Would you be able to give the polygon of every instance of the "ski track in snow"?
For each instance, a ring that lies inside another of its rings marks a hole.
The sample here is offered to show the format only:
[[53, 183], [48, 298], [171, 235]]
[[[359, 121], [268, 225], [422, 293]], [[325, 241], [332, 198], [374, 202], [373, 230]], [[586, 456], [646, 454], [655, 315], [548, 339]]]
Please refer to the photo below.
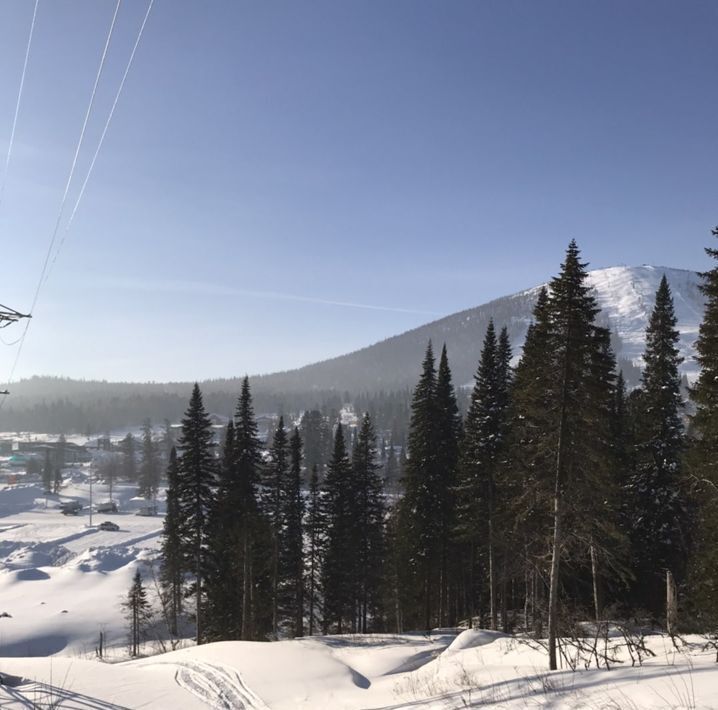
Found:
[[173, 664], [179, 667], [175, 676], [176, 683], [217, 710], [268, 710], [268, 706], [254, 693], [248, 688], [237, 671], [215, 664], [191, 661], [180, 661]]

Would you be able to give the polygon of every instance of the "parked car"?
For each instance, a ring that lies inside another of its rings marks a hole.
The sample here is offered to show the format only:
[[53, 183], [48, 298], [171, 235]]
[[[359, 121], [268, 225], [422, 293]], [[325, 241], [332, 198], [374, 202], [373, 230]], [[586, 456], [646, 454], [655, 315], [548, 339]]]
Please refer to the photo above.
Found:
[[119, 525], [111, 521], [104, 521], [98, 526], [100, 530], [107, 531], [119, 531], [120, 529]]

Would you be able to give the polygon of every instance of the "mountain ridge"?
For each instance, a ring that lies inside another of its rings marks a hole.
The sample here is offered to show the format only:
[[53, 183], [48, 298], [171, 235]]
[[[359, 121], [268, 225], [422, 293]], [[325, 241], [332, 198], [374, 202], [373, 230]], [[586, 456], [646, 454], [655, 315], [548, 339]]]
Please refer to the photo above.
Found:
[[[516, 360], [518, 358], [538, 290], [546, 284], [540, 284], [443, 317], [348, 353], [293, 369], [262, 375], [249, 376], [253, 389], [258, 392], [282, 392], [289, 393], [329, 391], [357, 393], [400, 390], [413, 387], [418, 376], [424, 350], [429, 339], [433, 341], [437, 350], [446, 342], [455, 384], [466, 385], [472, 381], [489, 317], [493, 319], [497, 327], [507, 326]], [[628, 380], [636, 384], [645, 341], [645, 330], [660, 278], [665, 272], [673, 294], [681, 339], [682, 370], [691, 380], [697, 375], [697, 364], [693, 357], [704, 302], [699, 290], [700, 274], [691, 270], [645, 264], [640, 266], [613, 266], [589, 271], [589, 281], [594, 288], [601, 311], [598, 319], [611, 329], [616, 353]], [[182, 382], [119, 383], [51, 378], [31, 378], [14, 384], [13, 392], [24, 397], [43, 385], [44, 397], [69, 396], [76, 389], [121, 390], [128, 396], [137, 393], [176, 394], [184, 396], [191, 384]], [[240, 377], [206, 379], [201, 383], [205, 391], [238, 391]]]

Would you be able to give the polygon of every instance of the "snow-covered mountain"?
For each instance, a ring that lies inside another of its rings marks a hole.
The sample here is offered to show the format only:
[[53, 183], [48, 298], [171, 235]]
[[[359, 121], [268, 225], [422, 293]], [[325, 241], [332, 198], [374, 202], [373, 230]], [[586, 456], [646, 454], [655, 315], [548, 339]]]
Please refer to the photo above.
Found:
[[[388, 391], [413, 386], [419, 373], [420, 364], [427, 341], [431, 339], [437, 348], [446, 343], [455, 383], [470, 384], [475, 371], [482, 342], [489, 319], [493, 318], [497, 327], [507, 326], [515, 354], [520, 354], [539, 286], [451, 315], [349, 354], [291, 371], [253, 378], [254, 388], [285, 392], [333, 389], [356, 392], [384, 390]], [[696, 272], [672, 268], [643, 265], [634, 267], [620, 266], [591, 271], [589, 277], [601, 309], [600, 320], [612, 330], [615, 353], [628, 380], [636, 384], [645, 344], [645, 331], [660, 279], [665, 273], [672, 290], [681, 337], [680, 348], [684, 360], [682, 371], [692, 380], [698, 372], [694, 358], [694, 346], [705, 303], [698, 287], [700, 280]]]
[[[645, 332], [649, 317], [654, 305], [656, 291], [663, 275], [667, 277], [672, 292], [680, 337], [680, 351], [684, 361], [680, 369], [692, 380], [696, 376], [698, 369], [694, 356], [694, 347], [704, 308], [704, 299], [699, 289], [700, 277], [696, 272], [665, 267], [645, 265], [636, 267], [619, 266], [595, 270], [589, 273], [589, 280], [601, 309], [600, 320], [612, 330], [614, 347], [618, 359], [639, 368], [643, 367], [643, 352], [645, 348]], [[528, 292], [536, 295], [540, 287], [536, 287]]]
[[642, 357], [645, 346], [645, 330], [654, 302], [659, 283], [664, 273], [668, 281], [672, 292], [680, 337], [680, 351], [684, 360], [681, 370], [692, 380], [697, 375], [698, 367], [694, 357], [694, 347], [704, 310], [704, 299], [699, 289], [700, 278], [696, 272], [669, 268], [644, 265], [637, 267], [615, 267], [591, 271], [589, 280], [595, 289], [603, 317], [620, 339], [620, 346], [616, 342], [619, 358], [629, 361], [638, 366], [642, 366]]
[[[487, 325], [491, 317], [499, 328], [506, 324], [517, 360], [521, 350], [539, 287], [535, 287], [453, 314], [351, 353], [294, 370], [250, 378], [253, 392], [263, 408], [277, 407], [276, 395], [291, 395], [296, 406], [312, 406], [316, 401], [313, 394], [330, 391], [358, 394], [414, 388], [427, 342], [431, 339], [437, 350], [446, 343], [455, 384], [467, 386], [472, 383]], [[672, 290], [681, 338], [682, 370], [692, 380], [699, 371], [694, 356], [694, 346], [704, 306], [697, 272], [664, 267], [644, 266], [630, 267], [620, 266], [591, 271], [589, 277], [601, 309], [601, 321], [611, 329], [614, 349], [628, 384], [638, 384], [645, 341], [645, 330], [661, 277], [665, 273]], [[178, 418], [186, 405], [191, 383], [120, 383], [44, 378], [33, 378], [13, 384], [13, 396], [0, 415], [0, 425], [11, 431], [20, 426], [13, 410], [26, 411], [44, 402], [62, 399], [77, 405], [91, 401], [97, 412], [103, 402], [116, 411], [118, 405], [109, 402], [137, 403], [143, 414], [129, 415], [136, 411], [127, 403], [127, 421], [139, 421], [149, 415], [155, 419]], [[241, 382], [236, 377], [202, 382], [202, 388], [215, 412], [231, 412]], [[86, 426], [87, 416], [80, 412], [67, 428]], [[137, 397], [147, 397], [148, 401], [141, 402]]]

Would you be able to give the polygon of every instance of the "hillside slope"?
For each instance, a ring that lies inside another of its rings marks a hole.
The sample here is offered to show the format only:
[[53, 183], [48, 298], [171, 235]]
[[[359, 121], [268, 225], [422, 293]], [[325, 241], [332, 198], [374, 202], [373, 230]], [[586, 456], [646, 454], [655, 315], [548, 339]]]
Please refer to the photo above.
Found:
[[[539, 286], [528, 289], [443, 318], [348, 354], [293, 370], [251, 378], [253, 391], [263, 406], [271, 407], [273, 402], [262, 395], [294, 394], [307, 406], [311, 406], [308, 396], [311, 392], [346, 391], [357, 393], [395, 390], [413, 387], [417, 379], [424, 350], [430, 338], [438, 349], [446, 342], [455, 382], [460, 385], [471, 384], [488, 321], [493, 318], [498, 328], [507, 325], [515, 355], [520, 354]], [[612, 330], [614, 347], [629, 382], [637, 383], [645, 339], [645, 330], [660, 279], [665, 273], [672, 288], [681, 335], [682, 370], [691, 380], [697, 374], [697, 365], [692, 356], [704, 305], [697, 273], [673, 268], [648, 266], [629, 267], [621, 266], [591, 271], [589, 277], [602, 310], [600, 318]], [[37, 403], [67, 398], [71, 403], [103, 400], [113, 407], [139, 397], [150, 398], [153, 418], [174, 418], [183, 411], [192, 383], [117, 383], [36, 377], [13, 384], [11, 397], [6, 403], [5, 414], [33, 407]], [[238, 377], [202, 382], [202, 389], [218, 412], [227, 413], [233, 409], [233, 400], [241, 387]], [[217, 398], [220, 393], [226, 393], [226, 400]]]
[[[446, 343], [456, 384], [465, 384], [471, 381], [477, 364], [481, 345], [489, 319], [493, 318], [497, 327], [507, 326], [515, 354], [520, 353], [538, 290], [538, 286], [446, 317], [352, 353], [291, 371], [253, 378], [255, 388], [290, 392], [315, 388], [357, 391], [391, 390], [413, 386], [418, 376], [423, 352], [429, 339], [438, 347]], [[704, 307], [697, 272], [645, 265], [636, 267], [613, 267], [591, 271], [589, 277], [601, 309], [600, 320], [611, 329], [617, 357], [624, 362], [624, 368], [640, 367], [645, 341], [645, 330], [661, 277], [665, 273], [673, 292], [681, 339], [682, 369], [691, 379], [697, 373], [697, 365], [693, 359], [694, 346]]]

